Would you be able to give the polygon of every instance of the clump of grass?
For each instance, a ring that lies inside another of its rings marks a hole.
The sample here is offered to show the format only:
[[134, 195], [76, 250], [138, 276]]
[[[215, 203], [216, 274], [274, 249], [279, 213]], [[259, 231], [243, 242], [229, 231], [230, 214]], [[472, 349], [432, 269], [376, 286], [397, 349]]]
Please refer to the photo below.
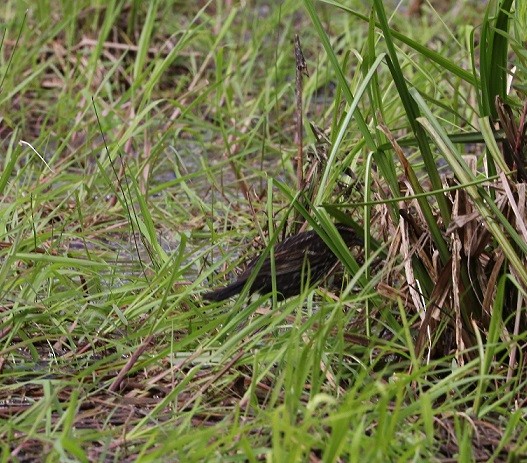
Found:
[[[226, 8], [222, 1], [184, 7], [174, 2], [40, 3], [26, 14], [22, 2], [8, 2], [0, 8], [6, 20], [0, 61], [2, 158], [0, 181], [0, 439], [3, 457], [12, 460], [144, 461], [277, 460], [366, 461], [472, 459], [501, 461], [525, 456], [524, 388], [525, 300], [524, 91], [525, 6], [506, 1], [440, 15], [425, 3], [421, 18], [408, 18], [375, 0], [371, 7], [305, 0], [268, 7], [259, 4]], [[350, 275], [339, 291], [308, 292], [284, 302], [238, 299], [224, 305], [203, 305], [199, 292], [228, 278], [258, 249], [302, 223], [331, 235], [333, 220], [348, 221], [366, 239], [362, 254], [335, 247]], [[309, 72], [303, 91], [305, 126], [304, 191], [297, 190], [293, 37], [298, 31]]]

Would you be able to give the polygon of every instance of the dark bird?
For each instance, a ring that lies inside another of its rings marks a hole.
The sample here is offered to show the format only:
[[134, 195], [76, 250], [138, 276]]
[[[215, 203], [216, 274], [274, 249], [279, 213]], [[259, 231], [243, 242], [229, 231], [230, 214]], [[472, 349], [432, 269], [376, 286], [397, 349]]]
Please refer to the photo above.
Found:
[[[278, 299], [282, 300], [299, 294], [306, 285], [312, 285], [324, 279], [338, 262], [339, 260], [322, 239], [314, 230], [294, 235], [277, 244], [274, 249], [275, 276]], [[221, 301], [240, 293], [246, 283], [250, 278], [259, 259], [257, 257], [250, 262], [245, 270], [239, 275], [235, 281], [227, 286], [204, 294], [204, 298], [211, 301]], [[273, 276], [270, 257], [266, 257], [251, 285], [250, 293], [266, 294], [272, 292], [272, 284]], [[362, 241], [351, 227], [339, 223], [336, 227], [346, 245], [349, 247], [362, 244]]]

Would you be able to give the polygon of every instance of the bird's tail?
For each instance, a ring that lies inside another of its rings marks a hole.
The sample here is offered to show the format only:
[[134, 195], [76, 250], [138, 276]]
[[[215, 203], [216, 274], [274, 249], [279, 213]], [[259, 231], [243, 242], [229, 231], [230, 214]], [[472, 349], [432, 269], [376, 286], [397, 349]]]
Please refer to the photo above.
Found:
[[202, 297], [207, 300], [212, 301], [222, 301], [231, 297], [241, 292], [245, 284], [246, 280], [236, 281], [226, 287], [220, 288], [204, 294]]

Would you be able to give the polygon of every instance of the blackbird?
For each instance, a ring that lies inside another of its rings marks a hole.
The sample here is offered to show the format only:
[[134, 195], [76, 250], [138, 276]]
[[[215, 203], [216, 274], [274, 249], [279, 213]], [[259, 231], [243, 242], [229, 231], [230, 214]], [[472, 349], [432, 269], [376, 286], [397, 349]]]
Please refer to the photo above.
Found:
[[[275, 246], [274, 251], [274, 265], [277, 294], [279, 301], [299, 294], [304, 287], [313, 285], [323, 280], [338, 262], [339, 260], [322, 239], [315, 231], [307, 231], [289, 237]], [[221, 301], [240, 293], [251, 275], [259, 259], [257, 257], [250, 262], [245, 270], [239, 275], [235, 281], [225, 287], [216, 289], [203, 295], [206, 300], [213, 301]], [[266, 257], [263, 263], [250, 287], [250, 293], [266, 294], [272, 292], [272, 284], [273, 276], [270, 257]], [[336, 227], [346, 245], [349, 247], [362, 244], [362, 241], [351, 227], [337, 223]]]

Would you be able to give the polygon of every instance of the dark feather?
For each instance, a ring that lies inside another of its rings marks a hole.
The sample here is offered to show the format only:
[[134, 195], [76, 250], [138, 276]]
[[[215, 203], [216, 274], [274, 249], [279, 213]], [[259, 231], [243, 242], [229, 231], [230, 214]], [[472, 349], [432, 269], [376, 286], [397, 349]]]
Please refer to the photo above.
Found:
[[[335, 266], [338, 262], [338, 258], [314, 231], [308, 231], [289, 237], [275, 246], [274, 254], [276, 287], [278, 299], [285, 299], [299, 294], [306, 285], [312, 285], [322, 280]], [[246, 268], [233, 283], [205, 294], [204, 298], [211, 301], [220, 301], [236, 295], [241, 291], [251, 275], [258, 261], [259, 256], [250, 262]], [[271, 267], [271, 261], [268, 256], [264, 261], [250, 288], [250, 293], [266, 294], [272, 292], [273, 273]], [[340, 224], [336, 227], [347, 246], [359, 245], [363, 242], [350, 227]]]

